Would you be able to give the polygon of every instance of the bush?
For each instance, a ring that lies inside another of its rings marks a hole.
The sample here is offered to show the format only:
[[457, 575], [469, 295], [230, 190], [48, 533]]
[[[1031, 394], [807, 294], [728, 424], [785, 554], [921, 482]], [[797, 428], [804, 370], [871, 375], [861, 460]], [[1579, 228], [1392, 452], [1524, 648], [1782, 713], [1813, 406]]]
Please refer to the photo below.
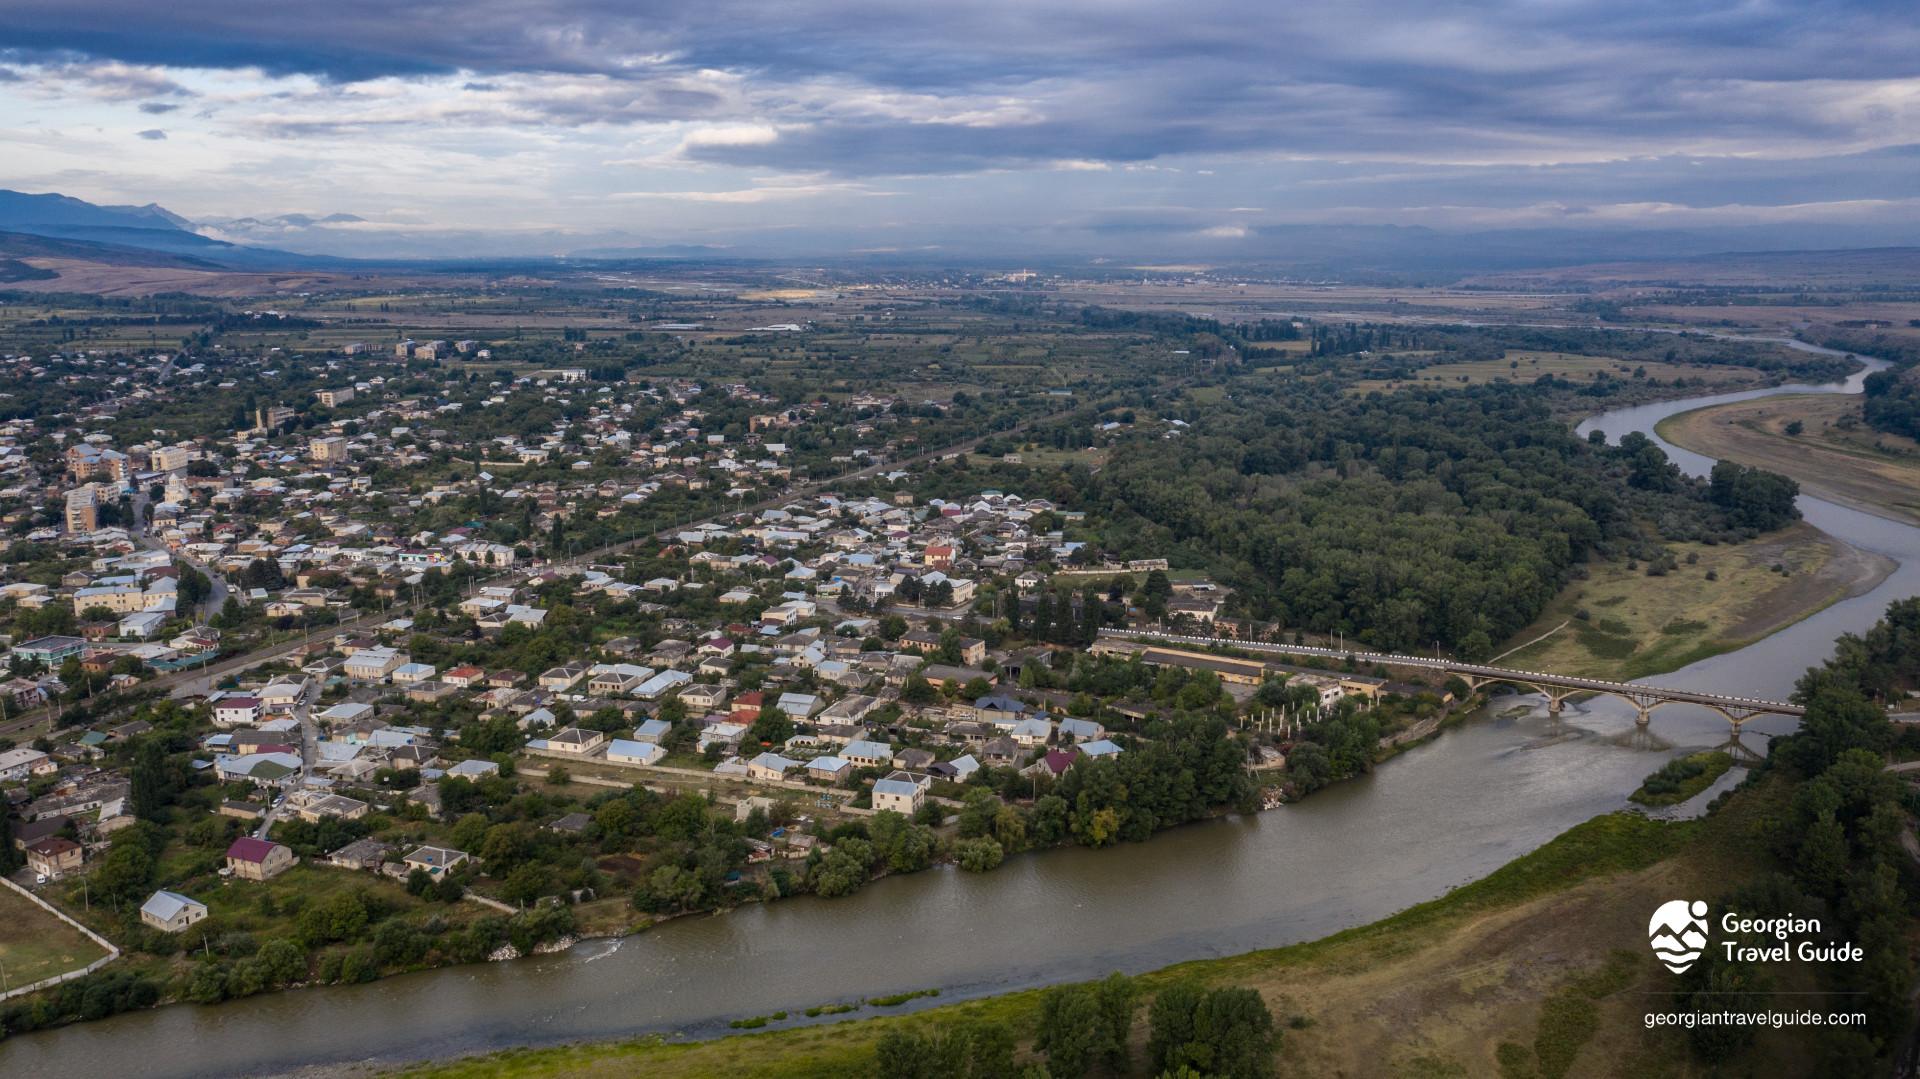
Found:
[[996, 840], [986, 837], [961, 840], [955, 847], [957, 862], [962, 869], [972, 872], [986, 872], [998, 867], [1004, 859], [1004, 851]]

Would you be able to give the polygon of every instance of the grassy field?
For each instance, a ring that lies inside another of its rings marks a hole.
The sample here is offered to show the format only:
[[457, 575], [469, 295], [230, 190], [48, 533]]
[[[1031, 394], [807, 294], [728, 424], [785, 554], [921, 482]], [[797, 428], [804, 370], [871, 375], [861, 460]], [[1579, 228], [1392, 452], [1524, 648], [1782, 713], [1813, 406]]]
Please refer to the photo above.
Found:
[[15, 988], [84, 967], [105, 955], [105, 951], [79, 932], [10, 889], [0, 887], [0, 970], [8, 987]]
[[1756, 369], [1726, 365], [1691, 365], [1656, 362], [1639, 363], [1615, 358], [1574, 354], [1509, 350], [1503, 359], [1444, 363], [1420, 368], [1411, 379], [1369, 380], [1356, 383], [1352, 392], [1362, 393], [1437, 382], [1452, 386], [1473, 385], [1495, 382], [1531, 382], [1545, 374], [1575, 382], [1589, 382], [1604, 375], [1625, 380], [1644, 370], [1645, 378], [1669, 381], [1682, 377], [1716, 385], [1748, 382], [1760, 377]]
[[[1646, 913], [1673, 895], [1715, 895], [1760, 868], [1766, 822], [1785, 799], [1773, 782], [1744, 792], [1710, 819], [1663, 823], [1632, 814], [1606, 815], [1575, 828], [1482, 880], [1386, 919], [1311, 943], [1183, 964], [1141, 976], [1147, 994], [1179, 981], [1259, 989], [1283, 1031], [1276, 1073], [1311, 1076], [1615, 1075], [1686, 1076], [1698, 1074], [1677, 1031], [1647, 1031], [1641, 1019], [1650, 1001], [1663, 1002], [1675, 983], [1645, 948]], [[1042, 993], [1027, 991], [895, 1017], [873, 1018], [695, 1043], [669, 1043], [653, 1039], [506, 1053], [408, 1069], [407, 1076], [449, 1079], [484, 1076], [795, 1077], [868, 1075], [878, 1038], [893, 1025], [945, 1027], [982, 1019], [1008, 1023], [1024, 1042], [1033, 1035]], [[1762, 1035], [1748, 1060], [1768, 1062], [1757, 1074], [1808, 1074], [1807, 1046], [1789, 1033]], [[1145, 1014], [1141, 1009], [1134, 1032], [1135, 1062], [1144, 1062]]]
[[1674, 544], [1670, 548], [1681, 564], [1658, 578], [1621, 561], [1590, 566], [1588, 579], [1571, 583], [1535, 623], [1514, 636], [1512, 643], [1533, 642], [1504, 656], [1502, 664], [1580, 675], [1629, 679], [1674, 669], [1742, 645], [1802, 619], [1839, 600], [1869, 589], [1891, 571], [1891, 562], [1840, 543], [1802, 522], [1759, 539], [1738, 545]]
[[[1655, 428], [1662, 438], [1689, 450], [1775, 471], [1796, 478], [1809, 493], [1854, 507], [1884, 513], [1909, 522], [1920, 523], [1920, 445], [1903, 437], [1879, 433], [1857, 422], [1858, 398], [1839, 395], [1795, 395], [1759, 399], [1685, 412], [1662, 421]], [[1799, 435], [1788, 435], [1786, 426], [1796, 420], [1803, 425]]]

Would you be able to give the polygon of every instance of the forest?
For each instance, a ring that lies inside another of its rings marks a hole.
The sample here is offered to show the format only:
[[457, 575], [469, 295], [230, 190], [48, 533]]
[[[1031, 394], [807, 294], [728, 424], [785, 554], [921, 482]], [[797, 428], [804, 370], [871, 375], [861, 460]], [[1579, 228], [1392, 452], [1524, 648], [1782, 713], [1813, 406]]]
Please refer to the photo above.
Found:
[[[1714, 907], [1757, 917], [1816, 916], [1834, 939], [1854, 942], [1865, 952], [1863, 961], [1818, 968], [1824, 988], [1850, 996], [1867, 1015], [1866, 1028], [1821, 1031], [1824, 1073], [1865, 1075], [1884, 1068], [1873, 1061], [1897, 1049], [1912, 1020], [1908, 991], [1915, 973], [1908, 946], [1912, 928], [1913, 866], [1902, 844], [1911, 829], [1912, 790], [1885, 769], [1889, 749], [1909, 757], [1917, 740], [1890, 723], [1884, 706], [1920, 682], [1920, 600], [1906, 599], [1891, 604], [1883, 619], [1862, 635], [1842, 635], [1834, 659], [1805, 673], [1793, 696], [1807, 711], [1798, 730], [1773, 742], [1766, 764], [1746, 781], [1756, 785], [1772, 775], [1785, 776], [1793, 792], [1789, 805], [1767, 831], [1775, 870], [1714, 900]], [[1705, 1011], [1761, 1005], [1778, 987], [1769, 971], [1710, 949], [1701, 964], [1687, 973], [1691, 1009]], [[1693, 1051], [1710, 1065], [1724, 1064], [1753, 1042], [1753, 1030], [1702, 1026], [1689, 1034]]]
[[1793, 481], [1756, 470], [1728, 471], [1709, 484], [1684, 476], [1649, 439], [1630, 434], [1616, 446], [1577, 437], [1551, 414], [1550, 387], [1498, 385], [1358, 397], [1315, 382], [1263, 383], [1240, 379], [1221, 403], [1184, 409], [1193, 427], [1180, 437], [1117, 441], [1106, 467], [1077, 481], [1079, 502], [1102, 521], [1100, 545], [1120, 557], [1171, 557], [1176, 565], [1204, 566], [1237, 589], [1247, 615], [1314, 632], [1339, 632], [1382, 649], [1429, 650], [1436, 642], [1475, 657], [1530, 622], [1585, 560], [1617, 556], [1659, 559], [1661, 541], [1737, 541], [1795, 520]]

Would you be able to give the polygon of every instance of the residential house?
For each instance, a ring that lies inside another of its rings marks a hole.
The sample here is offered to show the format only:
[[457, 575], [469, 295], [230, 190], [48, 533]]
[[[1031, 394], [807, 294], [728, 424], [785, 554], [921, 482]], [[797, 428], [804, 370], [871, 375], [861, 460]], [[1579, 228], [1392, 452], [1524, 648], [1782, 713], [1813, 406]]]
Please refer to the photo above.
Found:
[[747, 775], [749, 779], [764, 781], [776, 781], [784, 779], [787, 772], [801, 766], [799, 762], [772, 752], [763, 752], [747, 763]]
[[874, 783], [872, 794], [872, 806], [877, 811], [894, 811], [910, 816], [917, 812], [926, 804], [926, 786], [923, 779], [905, 771], [895, 771]]
[[51, 835], [28, 844], [25, 848], [26, 859], [29, 869], [36, 874], [53, 880], [80, 869], [84, 862], [84, 850], [79, 844], [63, 836]]
[[226, 867], [238, 878], [256, 881], [263, 881], [273, 878], [294, 865], [297, 859], [291, 849], [281, 844], [251, 836], [243, 836], [233, 841], [225, 856]]
[[157, 890], [140, 908], [140, 919], [146, 925], [163, 932], [178, 933], [207, 917], [208, 909], [206, 905], [189, 897], [171, 891]]
[[403, 863], [408, 870], [421, 870], [436, 878], [450, 871], [467, 861], [469, 856], [465, 852], [434, 846], [421, 846], [404, 856]]

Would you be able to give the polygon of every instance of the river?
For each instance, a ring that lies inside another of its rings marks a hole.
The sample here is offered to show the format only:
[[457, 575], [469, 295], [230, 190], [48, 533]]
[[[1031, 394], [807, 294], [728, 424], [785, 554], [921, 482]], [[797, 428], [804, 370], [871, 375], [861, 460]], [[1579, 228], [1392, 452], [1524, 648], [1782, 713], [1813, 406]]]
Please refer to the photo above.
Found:
[[[710, 917], [684, 918], [622, 941], [588, 941], [563, 954], [435, 970], [360, 985], [307, 989], [210, 1006], [177, 1005], [0, 1041], [0, 1072], [10, 1076], [253, 1076], [325, 1063], [417, 1061], [497, 1048], [661, 1032], [723, 1034], [728, 1019], [937, 986], [938, 1002], [1304, 941], [1372, 921], [1481, 877], [1580, 822], [1628, 806], [1625, 795], [1668, 757], [1724, 742], [1725, 721], [1702, 708], [1663, 706], [1647, 731], [1636, 730], [1631, 707], [1606, 697], [1572, 704], [1555, 720], [1539, 698], [1515, 698], [1375, 770], [1283, 810], [1185, 827], [1140, 844], [1098, 851], [1070, 849], [1016, 857], [988, 875], [944, 869], [878, 881], [847, 899], [790, 899]], [[1899, 568], [1870, 593], [1844, 602], [1740, 650], [1649, 680], [1753, 696], [1783, 698], [1800, 672], [1827, 657], [1838, 634], [1869, 627], [1892, 600], [1920, 592], [1920, 529], [1803, 496], [1799, 503], [1808, 521], [1840, 539], [1897, 560]], [[1634, 407], [1599, 416], [1580, 428], [1649, 434], [1664, 416], [1703, 405], [1785, 392], [1858, 392], [1865, 371], [1839, 384], [1777, 388]], [[1768, 717], [1748, 724], [1746, 743], [1757, 750], [1792, 721]], [[1687, 472], [1704, 475], [1709, 459], [1661, 444]]]

